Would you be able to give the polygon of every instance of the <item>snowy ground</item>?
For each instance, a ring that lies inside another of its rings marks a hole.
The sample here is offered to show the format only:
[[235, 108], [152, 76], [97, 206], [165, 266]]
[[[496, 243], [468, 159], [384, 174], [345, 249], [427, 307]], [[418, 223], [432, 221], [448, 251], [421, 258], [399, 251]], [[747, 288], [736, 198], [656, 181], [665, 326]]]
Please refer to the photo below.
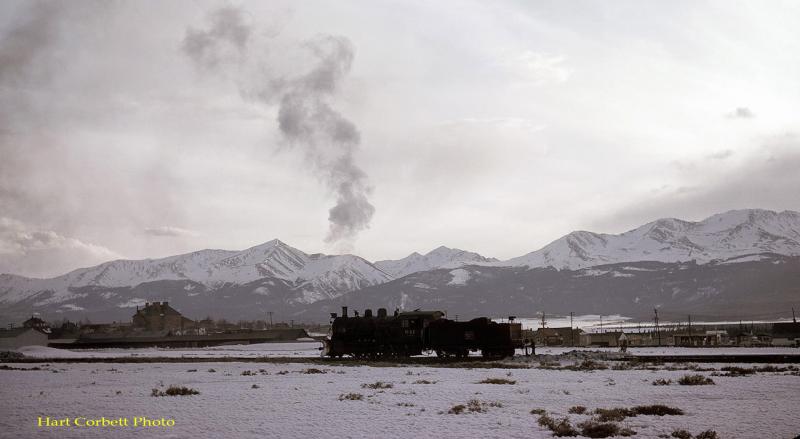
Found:
[[86, 349], [76, 350], [58, 349], [39, 346], [29, 346], [21, 348], [17, 351], [28, 357], [39, 358], [142, 358], [153, 357], [186, 358], [261, 357], [319, 357], [322, 343], [317, 341], [310, 341], [306, 342], [276, 343], [267, 343], [244, 345], [232, 345], [201, 348], [154, 348], [132, 349]]
[[[320, 357], [321, 342], [311, 341], [307, 342], [272, 343], [220, 346], [204, 348], [188, 348], [184, 349], [166, 348], [122, 349], [96, 349], [74, 350], [59, 349], [36, 346], [23, 347], [17, 351], [28, 357], [47, 359], [66, 358], [143, 358], [163, 357], [174, 358], [224, 358], [228, 357], [245, 358], [270, 357]], [[767, 347], [761, 348], [697, 348], [653, 347], [633, 347], [628, 350], [628, 354], [645, 356], [650, 355], [768, 355], [775, 354], [800, 356], [800, 349], [796, 348]], [[619, 348], [537, 347], [536, 353], [542, 355], [557, 355], [572, 351], [598, 351], [610, 353], [619, 353]], [[518, 350], [517, 355], [522, 356], [522, 350]]]
[[[117, 437], [336, 438], [387, 437], [414, 438], [422, 436], [449, 437], [550, 438], [552, 433], [537, 425], [538, 416], [530, 414], [531, 409], [542, 408], [554, 416], [569, 416], [573, 423], [589, 419], [588, 415], [567, 414], [569, 408], [580, 404], [590, 409], [656, 404], [664, 404], [685, 410], [682, 416], [637, 416], [618, 423], [636, 430], [636, 438], [655, 438], [681, 428], [696, 433], [712, 428], [723, 438], [788, 438], [800, 433], [800, 376], [777, 373], [760, 373], [739, 377], [713, 376], [716, 386], [651, 385], [654, 378], [676, 379], [688, 373], [713, 374], [709, 371], [668, 370], [669, 364], [656, 370], [604, 370], [582, 371], [532, 369], [341, 366], [321, 366], [317, 364], [233, 363], [155, 363], [151, 364], [57, 363], [52, 364], [7, 364], [15, 368], [43, 370], [0, 370], [0, 437]], [[36, 421], [39, 416], [58, 418], [85, 417], [175, 419], [174, 428], [83, 428], [73, 427], [37, 428]], [[152, 388], [164, 389], [168, 385], [188, 386], [201, 392], [197, 396], [151, 397]], [[449, 414], [451, 407], [477, 398], [484, 412]], [[517, 381], [508, 385], [477, 383], [485, 378], [502, 378]], [[374, 389], [361, 387], [379, 381], [391, 384], [392, 388]], [[352, 393], [363, 395], [361, 400], [340, 400], [340, 396]], [[314, 367], [326, 373], [303, 373]], [[703, 364], [717, 369], [729, 365]]]

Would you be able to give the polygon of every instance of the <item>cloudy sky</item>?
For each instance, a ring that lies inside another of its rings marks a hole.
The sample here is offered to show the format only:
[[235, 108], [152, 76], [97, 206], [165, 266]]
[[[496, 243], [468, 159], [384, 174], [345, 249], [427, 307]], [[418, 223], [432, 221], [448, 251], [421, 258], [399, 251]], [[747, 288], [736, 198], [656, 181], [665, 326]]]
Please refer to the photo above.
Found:
[[593, 1], [447, 2], [290, 2], [38, 2], [7, 0], [0, 3], [0, 272], [50, 276], [115, 258], [158, 257], [205, 248], [241, 249], [277, 238], [307, 252], [352, 252], [373, 260], [395, 258], [445, 245], [504, 259], [530, 252], [575, 229], [618, 233], [663, 216], [695, 220], [726, 210], [752, 207], [800, 211], [800, 51], [800, 5], [796, 2], [597, 2]]

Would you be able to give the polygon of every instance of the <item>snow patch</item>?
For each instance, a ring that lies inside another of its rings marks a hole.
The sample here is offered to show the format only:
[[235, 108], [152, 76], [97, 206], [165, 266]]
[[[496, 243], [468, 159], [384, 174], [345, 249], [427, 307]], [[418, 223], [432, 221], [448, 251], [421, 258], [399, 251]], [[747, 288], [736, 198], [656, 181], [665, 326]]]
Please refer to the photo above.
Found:
[[461, 285], [461, 286], [465, 285], [470, 278], [470, 272], [465, 269], [456, 269], [449, 272], [453, 278], [448, 282], [448, 285]]

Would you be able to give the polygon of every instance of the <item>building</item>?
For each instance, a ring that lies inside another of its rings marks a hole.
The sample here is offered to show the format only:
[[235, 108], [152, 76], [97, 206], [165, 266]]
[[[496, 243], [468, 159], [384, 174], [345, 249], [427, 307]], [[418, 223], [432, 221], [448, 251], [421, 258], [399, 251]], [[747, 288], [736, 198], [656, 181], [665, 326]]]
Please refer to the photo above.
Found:
[[613, 332], [584, 333], [580, 335], [580, 346], [586, 346], [613, 347], [617, 347], [619, 339], [622, 333], [621, 331], [611, 331]]
[[729, 341], [727, 331], [704, 331], [706, 332], [690, 333], [676, 333], [672, 334], [673, 340], [673, 344], [676, 346], [689, 347], [702, 347], [726, 345]]
[[179, 334], [192, 330], [196, 326], [194, 321], [183, 316], [176, 310], [169, 306], [169, 302], [155, 302], [147, 304], [142, 308], [137, 307], [137, 310], [132, 319], [132, 324], [135, 331], [161, 331], [165, 330]]
[[32, 316], [23, 323], [23, 327], [36, 329], [46, 333], [50, 332], [50, 327], [48, 323], [39, 317], [37, 316]]
[[15, 350], [21, 347], [33, 345], [47, 346], [48, 342], [48, 335], [45, 333], [37, 329], [26, 327], [4, 330], [0, 330], [0, 351]]
[[555, 328], [541, 328], [537, 329], [534, 335], [535, 342], [539, 346], [575, 346], [579, 344], [581, 335], [584, 331], [578, 328], [562, 327], [557, 327]]
[[772, 330], [772, 346], [781, 346], [800, 347], [800, 323], [796, 322], [776, 323], [774, 324]]

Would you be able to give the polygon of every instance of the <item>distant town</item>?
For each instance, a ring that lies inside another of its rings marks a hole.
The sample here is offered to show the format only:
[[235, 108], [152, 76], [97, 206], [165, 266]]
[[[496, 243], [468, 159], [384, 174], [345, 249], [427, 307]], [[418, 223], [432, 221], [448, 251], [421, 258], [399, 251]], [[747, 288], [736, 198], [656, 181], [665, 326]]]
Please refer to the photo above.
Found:
[[[193, 320], [184, 316], [167, 302], [146, 302], [143, 307], [137, 307], [129, 322], [94, 323], [89, 321], [77, 322], [68, 321], [49, 322], [34, 314], [18, 326], [11, 324], [8, 328], [0, 329], [0, 350], [12, 350], [31, 345], [78, 349], [85, 348], [200, 347], [230, 344], [245, 344], [323, 339], [331, 326], [318, 324], [300, 324], [262, 320], [233, 322], [207, 317], [201, 320]], [[800, 347], [800, 324], [794, 319], [790, 322], [722, 324], [696, 324], [635, 327], [610, 327], [586, 330], [576, 327], [547, 327], [544, 319], [540, 328], [523, 330], [523, 338], [534, 346], [591, 347], [619, 347], [623, 344], [629, 347], [664, 346], [683, 347]]]

